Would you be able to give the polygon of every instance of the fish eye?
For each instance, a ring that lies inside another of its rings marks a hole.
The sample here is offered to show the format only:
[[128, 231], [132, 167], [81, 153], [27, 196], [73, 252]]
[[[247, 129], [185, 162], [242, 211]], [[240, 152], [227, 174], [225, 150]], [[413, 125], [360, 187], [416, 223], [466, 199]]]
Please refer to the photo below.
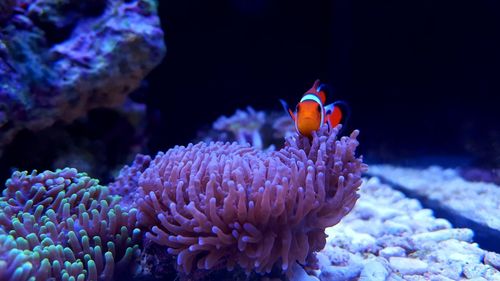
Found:
[[317, 107], [317, 111], [320, 112], [321, 112], [321, 107], [319, 104]]
[[297, 104], [296, 109], [296, 111], [299, 111], [300, 109], [300, 104]]

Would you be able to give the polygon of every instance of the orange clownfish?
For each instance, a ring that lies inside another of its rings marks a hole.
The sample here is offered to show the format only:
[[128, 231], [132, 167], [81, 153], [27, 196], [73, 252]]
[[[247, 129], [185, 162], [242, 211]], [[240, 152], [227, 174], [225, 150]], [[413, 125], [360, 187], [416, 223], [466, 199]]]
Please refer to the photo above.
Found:
[[327, 123], [332, 127], [345, 122], [348, 114], [348, 108], [346, 103], [342, 101], [337, 101], [325, 106], [326, 96], [326, 88], [324, 84], [320, 84], [320, 80], [316, 80], [313, 85], [312, 88], [305, 93], [297, 105], [295, 112], [290, 109], [285, 101], [280, 99], [282, 105], [286, 112], [288, 112], [295, 123], [295, 127], [298, 134], [308, 137], [312, 137], [312, 132], [318, 130], [323, 124]]

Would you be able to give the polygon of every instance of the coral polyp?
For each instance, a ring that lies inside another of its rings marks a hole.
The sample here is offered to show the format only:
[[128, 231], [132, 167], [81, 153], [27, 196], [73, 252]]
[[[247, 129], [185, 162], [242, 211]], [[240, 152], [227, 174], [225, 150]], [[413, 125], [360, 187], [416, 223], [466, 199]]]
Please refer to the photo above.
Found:
[[275, 152], [263, 152], [247, 145], [224, 143], [199, 144], [173, 148], [165, 153], [159, 153], [145, 170], [139, 179], [138, 219], [140, 225], [148, 230], [146, 237], [158, 244], [165, 246], [168, 252], [177, 257], [177, 263], [181, 271], [188, 273], [195, 269], [212, 269], [218, 265], [230, 268], [240, 267], [249, 272], [270, 272], [275, 265], [287, 272], [295, 263], [305, 264], [313, 258], [313, 253], [323, 248], [325, 244], [325, 228], [337, 224], [353, 207], [358, 197], [356, 192], [361, 183], [361, 174], [366, 168], [361, 159], [355, 156], [357, 130], [349, 137], [338, 138], [339, 126], [332, 129], [326, 126], [315, 134], [311, 144], [307, 138], [288, 138], [284, 148]]
[[0, 255], [6, 258], [7, 264], [0, 263], [0, 268], [4, 268], [2, 274], [5, 279], [20, 280], [45, 280], [49, 279], [62, 280], [110, 280], [118, 270], [124, 271], [139, 254], [140, 229], [134, 229], [136, 214], [135, 208], [125, 213], [117, 203], [121, 197], [110, 195], [107, 187], [99, 185], [97, 180], [90, 178], [84, 173], [79, 173], [74, 169], [67, 168], [62, 170], [39, 173], [15, 172], [6, 183], [6, 187], [0, 200]]

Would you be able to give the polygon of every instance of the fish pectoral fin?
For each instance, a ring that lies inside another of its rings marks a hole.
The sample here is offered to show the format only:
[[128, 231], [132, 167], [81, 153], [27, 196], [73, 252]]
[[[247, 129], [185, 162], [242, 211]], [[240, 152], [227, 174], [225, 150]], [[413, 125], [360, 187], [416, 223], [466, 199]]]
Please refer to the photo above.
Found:
[[289, 114], [291, 118], [295, 121], [295, 117], [294, 113], [289, 107], [287, 103], [282, 99], [280, 99], [280, 103], [282, 104], [284, 110]]
[[333, 103], [325, 106], [324, 107], [325, 111], [325, 115], [328, 115], [332, 113], [334, 108], [334, 104]]
[[294, 121], [296, 120], [295, 115], [291, 109], [288, 109], [288, 112], [291, 117]]

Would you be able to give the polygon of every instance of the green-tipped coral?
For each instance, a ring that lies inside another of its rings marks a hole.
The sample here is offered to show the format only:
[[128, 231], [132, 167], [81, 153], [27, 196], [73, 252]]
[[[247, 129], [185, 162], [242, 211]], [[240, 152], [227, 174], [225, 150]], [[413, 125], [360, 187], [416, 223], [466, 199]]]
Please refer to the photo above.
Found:
[[0, 234], [0, 280], [27, 280], [31, 271], [32, 271], [33, 267], [32, 263], [28, 260], [30, 260], [29, 254], [24, 251], [20, 250], [16, 241], [13, 236], [8, 235], [4, 234]]
[[138, 244], [140, 231], [134, 228], [136, 220], [136, 210], [123, 211], [118, 204], [120, 196], [111, 196], [107, 187], [99, 185], [97, 180], [90, 178], [84, 173], [79, 173], [74, 169], [66, 169], [54, 171], [46, 171], [39, 174], [35, 171], [29, 175], [25, 172], [15, 172], [6, 183], [6, 187], [0, 201], [0, 255], [7, 263], [0, 262], [0, 280], [46, 280], [50, 278], [57, 280], [110, 280], [118, 269], [124, 272], [139, 253]]

